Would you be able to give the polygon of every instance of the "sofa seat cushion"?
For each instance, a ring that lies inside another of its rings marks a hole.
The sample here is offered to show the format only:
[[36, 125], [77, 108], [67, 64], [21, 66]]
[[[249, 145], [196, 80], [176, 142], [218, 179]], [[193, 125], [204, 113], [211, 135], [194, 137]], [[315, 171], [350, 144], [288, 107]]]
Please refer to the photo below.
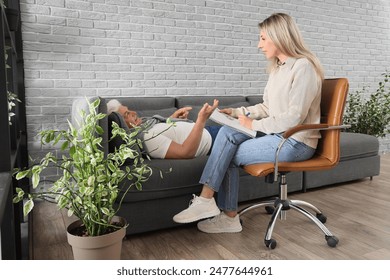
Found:
[[124, 203], [127, 203], [135, 201], [150, 200], [151, 198], [156, 199], [160, 199], [168, 197], [174, 197], [184, 195], [182, 194], [194, 193], [198, 192], [201, 188], [199, 180], [207, 160], [207, 156], [202, 156], [190, 160], [186, 159], [154, 159], [151, 161], [146, 160], [146, 163], [152, 168], [153, 172], [152, 176], [143, 184], [142, 191], [139, 191], [134, 188], [131, 189], [128, 195], [124, 199]]
[[328, 170], [304, 172], [303, 189], [306, 190], [318, 187], [330, 185], [338, 183], [350, 181], [378, 175], [380, 171], [380, 157], [378, 153], [379, 149], [379, 142], [376, 137], [364, 134], [356, 133], [342, 132], [340, 135], [340, 161], [337, 166]]
[[376, 156], [365, 157], [348, 160], [340, 161], [337, 166], [329, 170], [304, 172], [303, 189], [305, 191], [309, 189], [341, 183], [365, 178], [379, 175], [380, 171], [380, 155], [374, 155]]
[[342, 132], [340, 135], [340, 161], [352, 160], [353, 159], [369, 157], [378, 155], [379, 147], [379, 142], [377, 138], [373, 136], [359, 133]]

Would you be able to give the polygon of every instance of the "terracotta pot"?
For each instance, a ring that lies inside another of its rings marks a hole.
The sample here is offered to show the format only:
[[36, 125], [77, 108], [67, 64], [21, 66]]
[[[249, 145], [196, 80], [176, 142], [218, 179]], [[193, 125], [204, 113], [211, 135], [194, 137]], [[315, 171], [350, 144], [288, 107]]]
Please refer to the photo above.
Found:
[[[122, 241], [125, 235], [126, 231], [125, 227], [111, 233], [99, 236], [87, 237], [78, 236], [70, 234], [74, 228], [81, 226], [82, 222], [79, 220], [70, 224], [67, 228], [67, 236], [68, 242], [72, 247], [73, 255], [75, 260], [119, 260], [121, 256]], [[120, 217], [114, 217], [112, 222], [118, 222], [124, 225], [126, 225], [125, 219]]]

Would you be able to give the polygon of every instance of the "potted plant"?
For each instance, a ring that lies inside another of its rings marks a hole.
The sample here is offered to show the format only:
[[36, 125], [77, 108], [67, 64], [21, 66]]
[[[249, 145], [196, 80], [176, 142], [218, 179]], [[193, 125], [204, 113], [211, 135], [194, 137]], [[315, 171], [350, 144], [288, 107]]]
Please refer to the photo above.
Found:
[[[25, 170], [16, 170], [15, 177], [19, 180], [26, 177], [31, 178], [33, 191], [26, 194], [21, 188], [17, 188], [14, 198], [14, 204], [24, 200], [24, 215], [28, 214], [34, 206], [34, 199], [41, 199], [56, 203], [60, 209], [67, 209], [69, 216], [74, 215], [80, 220], [68, 226], [68, 241], [72, 246], [74, 259], [119, 259], [122, 240], [125, 234], [125, 228], [127, 224], [124, 220], [116, 216], [124, 197], [133, 186], [140, 190], [142, 185], [150, 176], [151, 170], [137, 151], [136, 146], [142, 143], [134, 136], [138, 133], [137, 129], [129, 135], [114, 122], [112, 126], [112, 138], [120, 137], [125, 141], [118, 149], [105, 155], [101, 148], [103, 128], [98, 123], [107, 115], [95, 112], [101, 101], [97, 100], [89, 104], [89, 115], [85, 111], [80, 111], [81, 121], [77, 129], [68, 121], [69, 126], [68, 130], [44, 130], [39, 133], [42, 144], [60, 145], [65, 155], [58, 157], [49, 151], [40, 161], [34, 163], [31, 167]], [[89, 254], [85, 255], [75, 250], [78, 243], [87, 248], [87, 252], [91, 252], [92, 243], [97, 240], [112, 236], [119, 238], [119, 244], [111, 246], [112, 241], [103, 240], [103, 247], [113, 247], [117, 251], [112, 255], [106, 252], [99, 256]], [[61, 176], [48, 188], [40, 184], [40, 175], [43, 170], [53, 166], [61, 172]]]
[[390, 88], [389, 84], [390, 72], [387, 71], [382, 74], [383, 78], [379, 83], [378, 87], [374, 92], [370, 94], [367, 87], [363, 87], [363, 89], [350, 94], [344, 116], [344, 122], [352, 126], [348, 130], [348, 131], [367, 134], [379, 137], [383, 137], [390, 132], [389, 126], [390, 122]]

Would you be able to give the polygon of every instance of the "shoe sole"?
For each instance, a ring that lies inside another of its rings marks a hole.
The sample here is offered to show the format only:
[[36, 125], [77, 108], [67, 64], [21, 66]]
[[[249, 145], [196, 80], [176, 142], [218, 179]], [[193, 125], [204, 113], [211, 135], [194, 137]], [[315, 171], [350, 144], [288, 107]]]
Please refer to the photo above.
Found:
[[220, 210], [217, 210], [213, 212], [203, 213], [195, 217], [184, 219], [179, 219], [175, 216], [173, 217], [173, 221], [177, 223], [189, 223], [197, 221], [204, 219], [209, 218], [216, 216], [220, 214]]
[[210, 233], [214, 234], [221, 233], [238, 233], [242, 231], [242, 228], [236, 228], [223, 231], [217, 230], [210, 230], [202, 229], [201, 226], [198, 225], [198, 230], [205, 233]]

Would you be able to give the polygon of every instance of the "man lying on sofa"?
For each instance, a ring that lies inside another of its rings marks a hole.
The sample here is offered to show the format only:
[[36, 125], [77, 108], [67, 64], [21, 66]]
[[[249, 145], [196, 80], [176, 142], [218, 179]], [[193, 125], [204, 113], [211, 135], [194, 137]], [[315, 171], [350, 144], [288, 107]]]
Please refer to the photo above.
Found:
[[135, 111], [130, 110], [127, 106], [122, 105], [118, 100], [114, 99], [107, 102], [107, 113], [110, 114], [113, 112], [119, 113], [128, 127], [130, 128], [142, 126], [142, 132], [141, 137], [144, 142], [143, 145], [145, 150], [152, 158], [185, 159], [206, 155], [211, 151], [212, 145], [220, 126], [204, 126], [211, 113], [218, 107], [218, 100], [215, 100], [212, 106], [207, 103], [205, 103], [199, 112], [196, 122], [191, 122], [187, 120], [188, 114], [192, 107], [184, 107], [179, 109], [172, 114], [171, 118], [176, 119], [175, 125], [165, 123], [166, 119], [157, 115], [152, 117], [140, 118]]

